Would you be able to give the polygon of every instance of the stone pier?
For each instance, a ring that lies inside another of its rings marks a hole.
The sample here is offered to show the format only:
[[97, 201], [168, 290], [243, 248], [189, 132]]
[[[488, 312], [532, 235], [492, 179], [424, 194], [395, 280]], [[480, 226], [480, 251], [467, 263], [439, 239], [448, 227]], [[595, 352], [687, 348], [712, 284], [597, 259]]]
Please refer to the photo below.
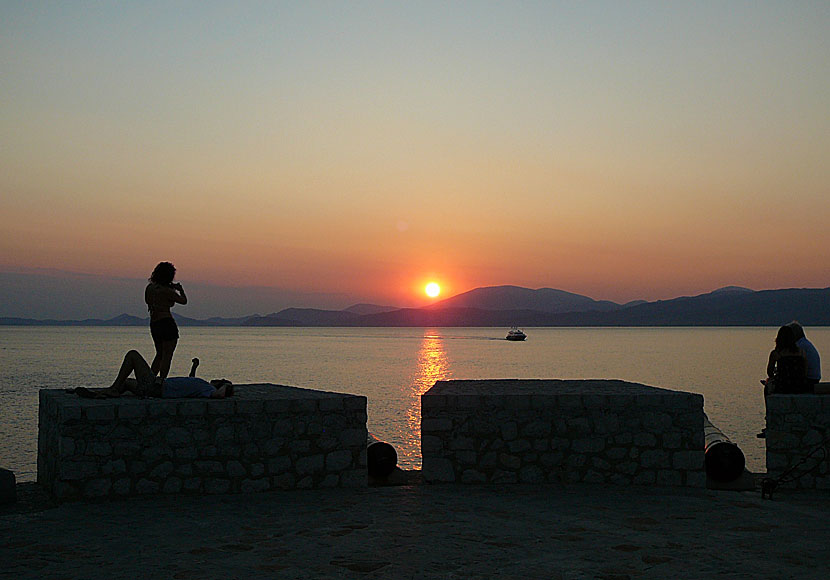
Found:
[[830, 394], [775, 394], [767, 397], [766, 458], [768, 477], [775, 478], [782, 478], [781, 487], [792, 489], [830, 489]]
[[40, 390], [37, 480], [59, 500], [95, 497], [185, 493], [202, 494], [250, 492], [275, 489], [367, 486], [366, 445], [366, 397], [267, 384], [237, 385], [234, 397], [223, 399], [144, 399], [128, 396], [116, 399], [86, 400], [60, 390]]
[[498, 483], [579, 482], [703, 487], [705, 483], [704, 458], [703, 395], [668, 390], [616, 380], [455, 380], [438, 382], [422, 396], [422, 450], [424, 479], [429, 482]]

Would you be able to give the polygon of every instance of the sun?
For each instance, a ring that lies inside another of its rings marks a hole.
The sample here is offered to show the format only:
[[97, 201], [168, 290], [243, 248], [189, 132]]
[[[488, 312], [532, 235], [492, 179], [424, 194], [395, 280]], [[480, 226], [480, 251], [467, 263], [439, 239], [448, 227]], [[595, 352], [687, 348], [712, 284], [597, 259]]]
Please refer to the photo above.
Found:
[[426, 285], [424, 290], [427, 295], [432, 298], [436, 297], [440, 294], [441, 290], [440, 286], [435, 282], [431, 282]]

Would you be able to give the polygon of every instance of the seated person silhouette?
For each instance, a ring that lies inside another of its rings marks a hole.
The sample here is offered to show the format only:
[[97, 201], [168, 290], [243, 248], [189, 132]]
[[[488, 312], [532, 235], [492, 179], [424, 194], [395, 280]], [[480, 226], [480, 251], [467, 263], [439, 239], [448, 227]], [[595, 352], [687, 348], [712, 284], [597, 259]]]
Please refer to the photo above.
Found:
[[[764, 395], [765, 405], [767, 396], [776, 393], [780, 394], [784, 393], [789, 394], [812, 392], [813, 383], [808, 380], [807, 374], [808, 362], [804, 352], [797, 344], [797, 334], [791, 326], [786, 325], [779, 328], [775, 341], [775, 348], [770, 352], [767, 369], [768, 378], [760, 381], [764, 386]], [[766, 438], [766, 427], [755, 436], [761, 438]]]
[[[188, 377], [169, 377], [163, 380], [154, 376], [148, 363], [136, 350], [130, 350], [125, 356], [116, 379], [110, 387], [99, 389], [91, 389], [80, 387], [74, 389], [74, 393], [85, 398], [99, 398], [118, 397], [128, 391], [142, 397], [151, 396], [167, 398], [225, 398], [233, 395], [234, 389], [233, 384], [226, 379], [216, 379], [209, 381], [195, 377], [195, 373], [199, 363], [199, 358], [192, 359], [192, 367]], [[132, 373], [136, 378], [129, 378]]]
[[775, 348], [770, 352], [767, 369], [768, 378], [762, 381], [765, 387], [764, 392], [765, 396], [774, 393], [803, 393], [812, 391], [812, 385], [807, 376], [807, 359], [803, 350], [796, 344], [797, 340], [795, 330], [790, 326], [786, 325], [779, 328], [775, 341]]
[[805, 356], [807, 367], [806, 374], [808, 383], [814, 386], [821, 381], [821, 367], [820, 356], [814, 345], [806, 337], [802, 326], [797, 321], [793, 321], [786, 325], [793, 330], [796, 341], [796, 346], [802, 350]]

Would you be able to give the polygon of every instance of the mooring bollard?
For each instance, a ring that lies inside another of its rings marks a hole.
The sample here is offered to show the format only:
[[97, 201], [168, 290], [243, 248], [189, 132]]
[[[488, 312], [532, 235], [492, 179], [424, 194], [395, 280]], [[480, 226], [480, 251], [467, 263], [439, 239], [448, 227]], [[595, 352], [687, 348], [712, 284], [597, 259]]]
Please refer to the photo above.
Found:
[[706, 474], [711, 479], [718, 482], [730, 482], [735, 480], [743, 474], [745, 466], [745, 456], [738, 446], [732, 442], [715, 426], [711, 422], [704, 413], [704, 426], [705, 448], [704, 454]]
[[6, 469], [0, 468], [0, 505], [12, 503], [16, 502], [16, 479], [14, 473], [11, 471]]
[[384, 478], [391, 474], [395, 469], [397, 465], [397, 453], [394, 447], [390, 444], [379, 440], [371, 433], [369, 433], [367, 444], [367, 461], [368, 473], [371, 477], [378, 478]]

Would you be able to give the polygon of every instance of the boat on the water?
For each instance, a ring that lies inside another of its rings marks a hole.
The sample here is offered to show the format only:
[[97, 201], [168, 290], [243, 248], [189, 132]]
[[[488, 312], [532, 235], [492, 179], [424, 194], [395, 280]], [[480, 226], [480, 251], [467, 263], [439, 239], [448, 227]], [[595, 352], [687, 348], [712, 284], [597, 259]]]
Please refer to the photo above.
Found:
[[509, 331], [506, 337], [506, 340], [513, 341], [524, 341], [526, 338], [526, 334], [521, 330], [516, 327], [512, 327]]

